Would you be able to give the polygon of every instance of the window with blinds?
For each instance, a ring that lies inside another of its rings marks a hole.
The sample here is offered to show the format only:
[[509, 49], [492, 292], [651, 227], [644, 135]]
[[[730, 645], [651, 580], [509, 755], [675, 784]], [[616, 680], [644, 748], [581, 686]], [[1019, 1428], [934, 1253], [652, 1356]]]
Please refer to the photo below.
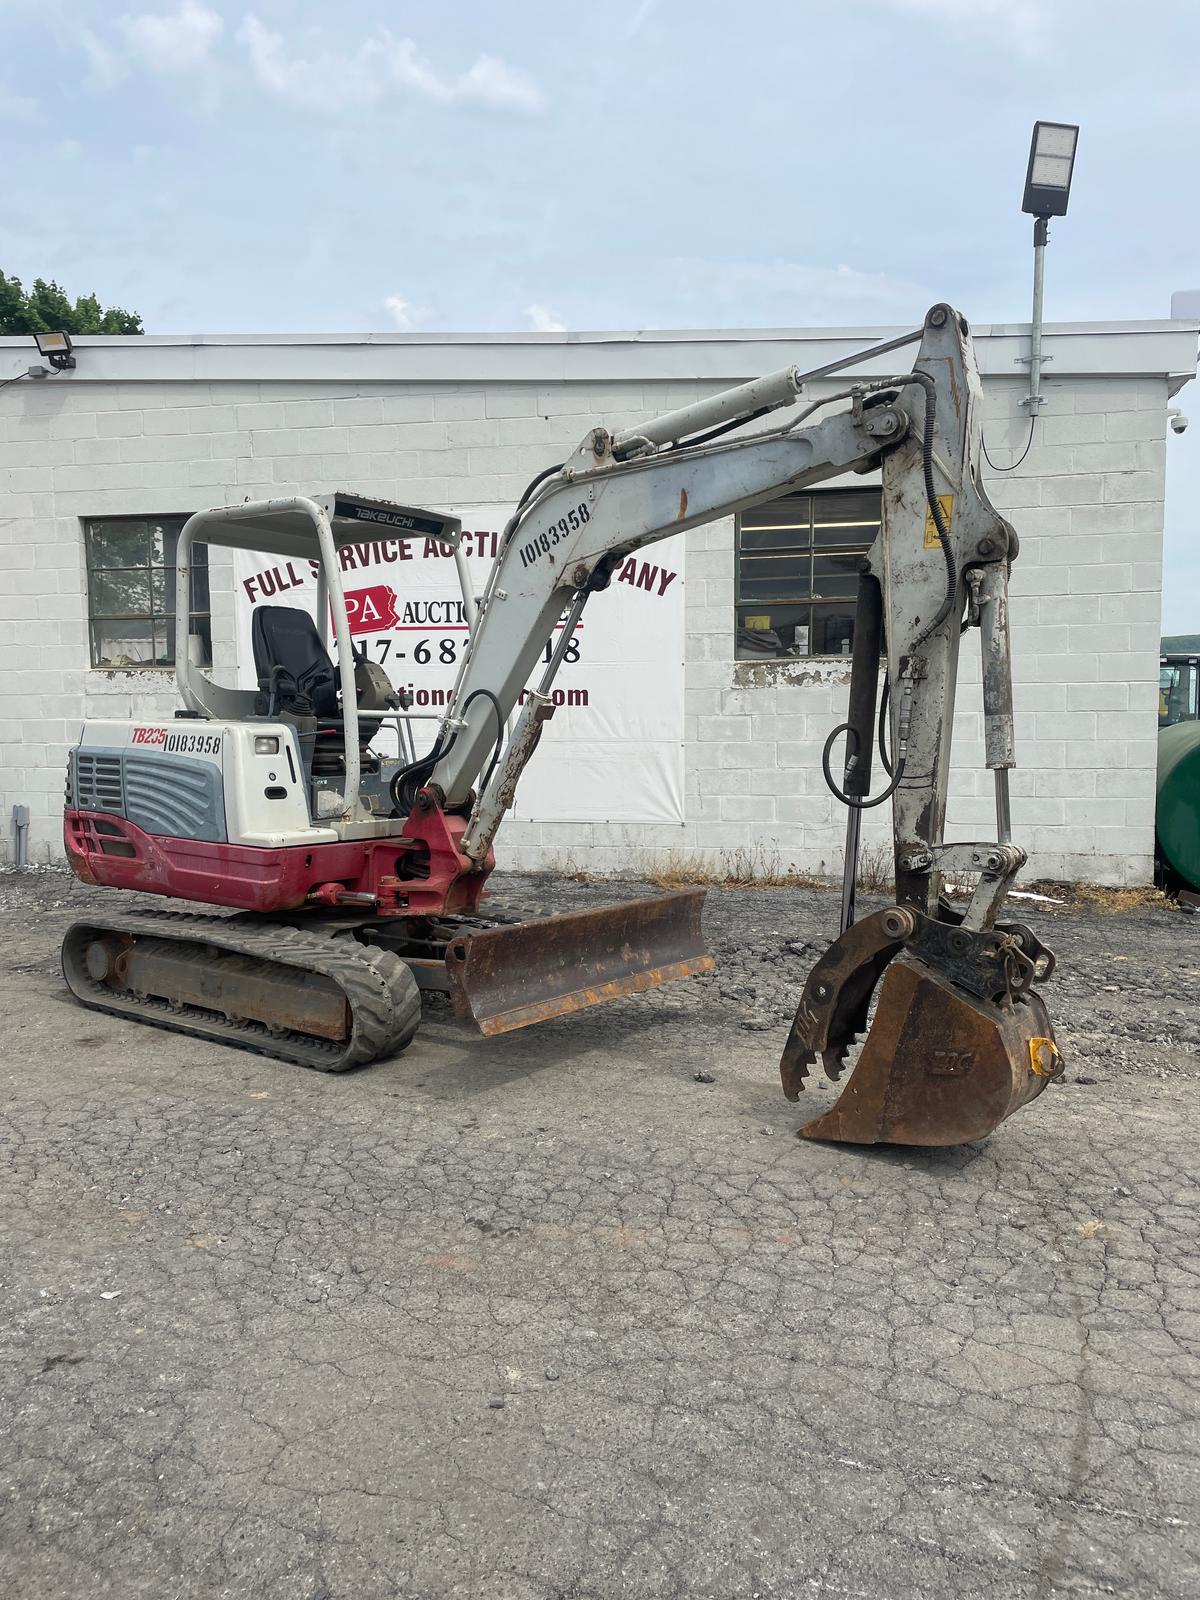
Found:
[[860, 562], [875, 540], [881, 521], [881, 490], [877, 488], [817, 491], [787, 495], [746, 510], [737, 518], [735, 608], [736, 655], [740, 660], [849, 655], [852, 647], [854, 606]]

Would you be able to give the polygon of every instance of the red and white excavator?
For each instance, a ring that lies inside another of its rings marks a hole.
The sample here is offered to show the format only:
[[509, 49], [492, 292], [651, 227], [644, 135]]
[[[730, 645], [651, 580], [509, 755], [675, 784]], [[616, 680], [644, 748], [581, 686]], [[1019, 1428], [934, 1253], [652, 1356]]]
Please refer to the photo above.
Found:
[[[847, 721], [830, 735], [822, 766], [849, 818], [840, 933], [808, 978], [781, 1064], [784, 1092], [795, 1099], [817, 1057], [836, 1079], [879, 991], [874, 1023], [839, 1102], [802, 1132], [841, 1141], [951, 1144], [983, 1136], [1062, 1070], [1037, 983], [1054, 961], [1029, 928], [997, 918], [1025, 852], [1010, 841], [1007, 780], [1014, 754], [1006, 585], [1017, 536], [990, 504], [979, 479], [979, 383], [965, 319], [939, 304], [915, 333], [809, 375], [792, 367], [625, 431], [590, 430], [570, 459], [535, 478], [508, 521], [479, 606], [463, 583], [470, 633], [452, 697], [428, 753], [418, 756], [406, 714], [381, 667], [353, 653], [337, 549], [367, 532], [460, 542], [456, 518], [345, 493], [226, 506], [192, 515], [178, 540], [176, 674], [183, 708], [162, 725], [90, 720], [70, 758], [64, 840], [72, 867], [84, 881], [223, 908], [221, 913], [92, 913], [71, 926], [62, 949], [65, 979], [83, 1005], [333, 1072], [403, 1050], [419, 1028], [421, 988], [448, 990], [461, 1017], [492, 1035], [710, 969], [699, 926], [703, 891], [687, 891], [521, 924], [490, 918], [484, 894], [498, 828], [553, 707], [552, 685], [587, 602], [638, 547], [847, 471], [882, 470], [882, 528], [860, 574]], [[190, 571], [194, 541], [318, 564], [318, 622], [291, 607], [257, 607], [253, 635], [257, 689], [222, 688], [189, 658]], [[972, 625], [981, 632], [987, 765], [996, 773], [997, 839], [956, 845], [943, 839], [960, 634]], [[856, 921], [853, 895], [862, 809], [892, 801], [897, 904]], [[814, 405], [802, 401], [805, 382], [919, 340], [913, 370], [859, 382]], [[407, 727], [408, 756], [382, 757], [371, 748], [385, 720]], [[944, 874], [974, 873], [977, 887], [964, 913], [942, 894]], [[875, 737], [890, 775], [882, 794], [869, 798]], [[841, 782], [829, 767], [832, 744], [846, 735]]]

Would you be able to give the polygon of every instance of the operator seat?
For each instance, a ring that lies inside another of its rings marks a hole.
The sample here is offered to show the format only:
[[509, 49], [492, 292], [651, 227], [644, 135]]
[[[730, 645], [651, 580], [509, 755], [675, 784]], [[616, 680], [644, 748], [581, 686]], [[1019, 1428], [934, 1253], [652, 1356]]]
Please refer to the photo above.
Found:
[[338, 713], [338, 677], [314, 621], [307, 611], [281, 606], [259, 606], [254, 611], [252, 621], [252, 649], [260, 690], [275, 702], [276, 710], [301, 697], [308, 701], [313, 713], [319, 717], [336, 717]]
[[[312, 759], [313, 774], [329, 775], [343, 770], [345, 745], [338, 698], [340, 679], [312, 617], [305, 610], [284, 606], [258, 606], [253, 612], [251, 636], [255, 668], [266, 714], [318, 719]], [[373, 761], [367, 747], [381, 725], [379, 718], [359, 717], [360, 760], [366, 771]], [[326, 720], [334, 725], [320, 726]]]

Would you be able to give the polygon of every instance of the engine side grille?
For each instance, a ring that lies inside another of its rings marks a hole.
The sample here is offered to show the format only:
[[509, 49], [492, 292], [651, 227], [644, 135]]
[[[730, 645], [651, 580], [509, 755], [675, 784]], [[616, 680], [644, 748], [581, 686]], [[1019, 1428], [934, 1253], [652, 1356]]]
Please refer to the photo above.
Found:
[[72, 752], [72, 768], [71, 773], [74, 805], [76, 809], [102, 812], [125, 817], [125, 801], [121, 758], [119, 754], [98, 754], [83, 748]]
[[148, 834], [213, 842], [227, 839], [221, 769], [209, 763], [180, 756], [141, 756], [127, 753], [124, 763], [125, 793], [128, 819]]

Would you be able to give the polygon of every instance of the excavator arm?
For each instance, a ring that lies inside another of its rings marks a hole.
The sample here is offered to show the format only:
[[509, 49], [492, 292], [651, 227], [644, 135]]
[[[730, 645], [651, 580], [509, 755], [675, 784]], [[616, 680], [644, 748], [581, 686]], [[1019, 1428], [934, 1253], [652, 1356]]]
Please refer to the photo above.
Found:
[[[631, 551], [772, 497], [844, 474], [882, 468], [882, 529], [860, 572], [848, 718], [830, 737], [823, 758], [826, 780], [849, 812], [840, 935], [808, 980], [780, 1066], [785, 1092], [795, 1099], [817, 1057], [836, 1080], [861, 1031], [880, 978], [879, 1023], [838, 1106], [803, 1131], [818, 1138], [944, 1144], [981, 1136], [1063, 1069], [1046, 1014], [1030, 985], [1050, 975], [1054, 960], [1028, 928], [995, 920], [1025, 854], [1009, 838], [1007, 774], [1014, 762], [1007, 581], [1018, 539], [991, 504], [980, 481], [980, 384], [966, 321], [949, 305], [928, 312], [911, 372], [859, 382], [776, 426], [731, 439], [730, 432], [771, 412], [797, 407], [808, 375], [791, 368], [622, 433], [594, 428], [567, 462], [535, 481], [506, 527], [445, 721], [432, 752], [396, 777], [396, 803], [470, 812], [458, 850], [480, 870], [553, 705], [551, 686], [586, 604]], [[960, 639], [972, 623], [980, 630], [987, 763], [996, 776], [997, 839], [947, 846], [944, 836]], [[897, 906], [854, 924], [854, 887], [861, 811], [889, 799], [893, 810]], [[883, 794], [870, 798], [880, 665], [886, 643], [886, 702], [878, 743], [890, 774]], [[946, 873], [974, 875], [977, 888], [964, 914], [953, 911], [941, 892]], [[832, 746], [845, 736], [841, 781], [830, 768]], [[806, 426], [808, 416], [840, 399], [845, 408]], [[497, 739], [525, 694], [502, 755]], [[530, 677], [552, 639], [549, 663], [533, 688]]]

